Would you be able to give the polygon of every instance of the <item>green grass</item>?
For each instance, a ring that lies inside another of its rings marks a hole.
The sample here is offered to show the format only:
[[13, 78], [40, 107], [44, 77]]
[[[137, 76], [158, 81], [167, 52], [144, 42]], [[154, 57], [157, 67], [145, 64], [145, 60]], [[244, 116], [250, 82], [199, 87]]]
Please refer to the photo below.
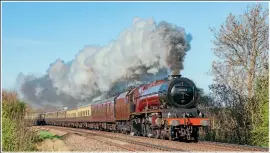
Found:
[[39, 138], [40, 140], [51, 139], [61, 139], [62, 137], [57, 135], [53, 135], [53, 134], [47, 131], [40, 131], [39, 134]]

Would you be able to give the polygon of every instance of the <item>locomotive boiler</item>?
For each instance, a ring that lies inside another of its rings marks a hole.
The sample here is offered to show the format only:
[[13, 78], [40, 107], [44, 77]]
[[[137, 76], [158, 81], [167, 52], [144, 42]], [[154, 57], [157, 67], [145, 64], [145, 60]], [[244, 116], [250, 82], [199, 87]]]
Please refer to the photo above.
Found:
[[142, 111], [145, 107], [156, 108], [160, 107], [161, 108], [177, 108], [182, 109], [187, 108], [185, 109], [195, 108], [197, 104], [197, 90], [195, 84], [190, 80], [186, 78], [184, 78], [179, 75], [173, 75], [168, 80], [164, 80], [156, 81], [150, 84], [148, 84], [138, 88], [137, 90], [135, 89], [129, 93], [135, 95], [135, 105], [137, 106], [136, 111], [137, 112], [138, 112]]
[[154, 82], [136, 87], [112, 97], [93, 102], [89, 102], [89, 104], [55, 112], [48, 112], [44, 114], [44, 119], [46, 124], [52, 125], [102, 130], [120, 132], [132, 135], [138, 135], [164, 139], [177, 140], [192, 140], [197, 142], [199, 136], [198, 132], [200, 127], [209, 125], [209, 119], [204, 117], [197, 107], [197, 100], [198, 98], [197, 89], [194, 83], [187, 78], [181, 77], [181, 75], [172, 75], [167, 79], [159, 80]]

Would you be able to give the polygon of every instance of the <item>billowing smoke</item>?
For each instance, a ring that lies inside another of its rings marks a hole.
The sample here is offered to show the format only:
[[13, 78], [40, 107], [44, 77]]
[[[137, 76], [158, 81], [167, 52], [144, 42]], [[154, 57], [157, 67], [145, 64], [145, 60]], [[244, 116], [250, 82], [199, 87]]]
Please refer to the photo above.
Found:
[[158, 26], [158, 28], [160, 28], [162, 32], [161, 33], [163, 37], [164, 43], [165, 44], [167, 53], [165, 58], [166, 58], [167, 65], [168, 65], [172, 75], [176, 75], [180, 74], [180, 70], [184, 69], [183, 68], [183, 61], [186, 54], [186, 51], [190, 50], [191, 47], [190, 42], [192, 40], [192, 36], [190, 34], [186, 35], [184, 29], [168, 23], [163, 21]]
[[117, 40], [111, 42], [105, 46], [87, 46], [78, 53], [73, 61], [66, 63], [59, 59], [50, 65], [46, 75], [42, 77], [26, 76], [20, 73], [18, 80], [20, 87], [20, 91], [26, 100], [33, 103], [37, 106], [41, 106], [48, 103], [58, 105], [62, 107], [72, 107], [80, 103], [89, 103], [94, 98], [105, 96], [106, 94], [118, 91], [127, 86], [146, 82], [164, 78], [168, 76], [168, 73], [179, 74], [183, 67], [183, 61], [186, 53], [190, 48], [191, 35], [186, 33], [184, 29], [172, 24], [163, 21], [157, 24], [151, 19], [143, 20], [145, 19], [135, 18], [132, 26], [121, 33]]

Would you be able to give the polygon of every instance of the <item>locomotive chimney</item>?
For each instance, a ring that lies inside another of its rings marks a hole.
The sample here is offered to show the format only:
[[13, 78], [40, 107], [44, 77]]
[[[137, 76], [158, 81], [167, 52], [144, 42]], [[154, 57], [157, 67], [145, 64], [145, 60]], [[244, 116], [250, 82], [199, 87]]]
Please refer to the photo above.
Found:
[[179, 75], [180, 73], [181, 72], [177, 69], [172, 69], [171, 71], [171, 75]]
[[183, 75], [169, 75], [168, 79], [170, 80], [178, 78], [179, 78]]

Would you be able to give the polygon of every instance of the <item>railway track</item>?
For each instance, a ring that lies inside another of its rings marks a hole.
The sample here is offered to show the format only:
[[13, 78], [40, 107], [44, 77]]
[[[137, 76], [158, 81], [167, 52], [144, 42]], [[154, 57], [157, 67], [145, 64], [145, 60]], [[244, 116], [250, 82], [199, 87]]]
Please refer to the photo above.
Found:
[[[102, 131], [95, 131], [83, 129], [72, 128], [53, 126], [44, 126], [50, 128], [64, 131], [80, 135], [89, 136], [89, 138], [94, 139], [97, 141], [108, 144], [109, 145], [113, 145], [119, 147], [128, 151], [146, 151], [144, 150], [153, 151], [168, 151], [172, 152], [177, 151], [229, 151], [253, 151], [268, 152], [268, 148], [262, 148], [258, 147], [241, 145], [221, 143], [217, 142], [203, 141], [198, 142], [200, 143], [189, 143], [173, 141], [167, 141], [158, 139], [148, 138], [149, 137], [134, 136], [126, 138], [121, 138], [125, 135], [118, 133], [114, 133]], [[123, 144], [115, 143], [114, 141], [117, 141], [125, 143], [123, 146]], [[99, 139], [103, 137], [103, 140]], [[154, 141], [159, 141], [155, 143], [154, 142]], [[171, 145], [168, 147], [169, 143]], [[109, 140], [113, 140], [113, 141], [109, 141]], [[193, 149], [188, 149], [191, 148]]]
[[[106, 135], [98, 133], [94, 133], [91, 131], [84, 131], [84, 129], [78, 129], [62, 127], [49, 127], [53, 129], [62, 130], [71, 133], [76, 134], [81, 136], [85, 136], [95, 140], [102, 143], [119, 147], [120, 148], [130, 151], [147, 151], [145, 150], [152, 151], [167, 151], [171, 152], [182, 151], [186, 151], [179, 149], [171, 148], [164, 146], [155, 145], [150, 143], [141, 142], [133, 140], [122, 138], [114, 136]], [[115, 141], [120, 141], [117, 143], [115, 143]], [[102, 138], [104, 139], [99, 139]], [[112, 140], [114, 141], [109, 141]], [[120, 143], [123, 142], [125, 143]]]
[[[243, 145], [231, 144], [218, 142], [206, 141], [204, 141], [202, 140], [197, 143], [190, 143], [174, 141], [170, 141], [170, 143], [174, 143], [176, 147], [177, 145], [177, 144], [181, 143], [187, 145], [196, 145], [198, 147], [207, 148], [211, 148], [211, 150], [219, 150], [221, 149], [225, 151], [256, 151], [263, 152], [267, 152], [270, 150], [267, 148], [259, 147], [255, 146]], [[133, 138], [141, 139], [143, 137], [139, 136], [133, 136]], [[150, 138], [146, 137], [145, 139], [149, 139], [150, 142], [153, 138]]]

